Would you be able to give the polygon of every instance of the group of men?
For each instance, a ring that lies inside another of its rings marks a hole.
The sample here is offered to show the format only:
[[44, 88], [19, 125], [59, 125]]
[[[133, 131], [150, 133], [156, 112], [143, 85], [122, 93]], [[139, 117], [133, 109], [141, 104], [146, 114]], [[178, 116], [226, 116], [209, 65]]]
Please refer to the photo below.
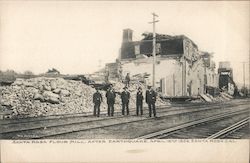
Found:
[[[120, 93], [116, 93], [111, 85], [109, 89], [108, 89], [106, 93], [107, 105], [108, 105], [107, 112], [108, 116], [113, 116], [114, 114], [114, 107], [116, 96], [116, 94], [119, 94], [121, 98], [122, 106], [122, 115], [125, 115], [125, 111], [126, 111], [126, 115], [129, 115], [129, 108], [130, 92], [128, 91], [128, 87], [126, 86], [122, 89], [125, 89]], [[157, 94], [156, 93], [151, 86], [148, 86], [148, 88], [146, 92], [146, 96], [145, 98], [146, 102], [148, 105], [149, 113], [149, 117], [151, 117], [153, 112], [153, 116], [156, 117], [156, 109], [155, 105], [156, 99]], [[97, 88], [96, 91], [93, 95], [94, 111], [93, 115], [99, 117], [100, 115], [100, 105], [103, 100], [103, 98], [101, 94]], [[142, 89], [140, 86], [137, 91], [136, 98], [136, 115], [143, 115], [143, 102], [144, 98], [143, 94]]]

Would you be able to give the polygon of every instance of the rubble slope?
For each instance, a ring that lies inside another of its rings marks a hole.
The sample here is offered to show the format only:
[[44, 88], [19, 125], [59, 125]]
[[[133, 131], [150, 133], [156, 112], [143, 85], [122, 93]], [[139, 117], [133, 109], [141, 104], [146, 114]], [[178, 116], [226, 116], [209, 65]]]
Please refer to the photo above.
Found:
[[[32, 117], [65, 114], [92, 112], [93, 108], [92, 96], [95, 91], [95, 89], [81, 82], [82, 81], [65, 80], [61, 78], [55, 78], [37, 77], [39, 78], [23, 79], [17, 79], [12, 85], [0, 87], [0, 104], [7, 106], [10, 106], [13, 112], [9, 118], [15, 118]], [[130, 107], [135, 108], [136, 91], [139, 85], [141, 86], [145, 93], [145, 87], [139, 83], [133, 84], [128, 88], [131, 93]], [[105, 95], [106, 91], [101, 91], [103, 98], [103, 102], [101, 105], [101, 111], [106, 112], [107, 107]], [[117, 94], [115, 107], [115, 111], [121, 111], [121, 100], [119, 95]], [[119, 83], [115, 83], [114, 86], [116, 92], [121, 92], [125, 84]], [[158, 106], [167, 104], [167, 103], [158, 98], [157, 103]]]

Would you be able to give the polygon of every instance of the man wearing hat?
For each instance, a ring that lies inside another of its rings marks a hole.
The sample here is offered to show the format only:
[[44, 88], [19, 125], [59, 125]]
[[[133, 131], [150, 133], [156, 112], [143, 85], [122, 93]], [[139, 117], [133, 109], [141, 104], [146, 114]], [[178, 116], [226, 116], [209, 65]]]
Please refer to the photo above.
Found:
[[100, 113], [100, 105], [103, 100], [102, 97], [101, 93], [100, 93], [98, 88], [97, 88], [95, 93], [93, 95], [94, 111], [93, 115], [99, 117]]
[[139, 87], [137, 92], [136, 95], [136, 114], [138, 117], [139, 113], [140, 112], [142, 116], [143, 112], [143, 98], [142, 89], [143, 88]]
[[149, 117], [151, 117], [151, 116], [152, 110], [155, 118], [156, 116], [156, 111], [155, 106], [156, 98], [157, 94], [156, 93], [151, 86], [148, 86], [148, 90], [146, 92], [146, 103], [148, 104], [149, 110]]
[[128, 72], [125, 78], [125, 81], [126, 87], [129, 87], [130, 83], [130, 77]]
[[122, 107], [122, 115], [124, 115], [125, 109], [126, 107], [126, 112], [128, 116], [129, 114], [129, 105], [130, 93], [128, 91], [127, 87], [122, 88], [125, 90], [121, 93]]
[[108, 106], [108, 116], [113, 116], [114, 112], [114, 107], [116, 95], [113, 88], [112, 89], [112, 84], [106, 93], [107, 102]]
[[142, 89], [143, 88], [139, 87], [137, 92], [136, 99], [136, 114], [138, 117], [139, 113], [139, 111], [142, 116], [143, 114], [143, 98], [144, 98], [142, 93]]

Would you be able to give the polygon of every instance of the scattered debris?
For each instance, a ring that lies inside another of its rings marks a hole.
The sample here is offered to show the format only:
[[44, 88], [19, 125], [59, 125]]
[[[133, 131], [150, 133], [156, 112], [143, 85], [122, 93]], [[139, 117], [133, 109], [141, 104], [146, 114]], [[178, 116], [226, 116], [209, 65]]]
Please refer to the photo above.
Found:
[[206, 94], [200, 94], [201, 98], [207, 102], [212, 102], [211, 98], [208, 98], [210, 97]]
[[221, 102], [228, 101], [232, 99], [233, 99], [233, 97], [227, 93], [225, 92], [220, 92], [219, 95], [218, 95], [214, 97], [212, 95], [208, 94], [200, 94], [200, 96], [204, 101], [209, 102]]

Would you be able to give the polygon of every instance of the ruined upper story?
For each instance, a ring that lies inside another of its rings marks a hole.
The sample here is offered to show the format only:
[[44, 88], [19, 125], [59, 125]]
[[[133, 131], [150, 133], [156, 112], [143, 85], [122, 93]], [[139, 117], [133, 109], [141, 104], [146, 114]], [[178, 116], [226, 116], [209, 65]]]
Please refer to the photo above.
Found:
[[[178, 59], [183, 58], [191, 64], [191, 65], [198, 60], [201, 59], [204, 61], [204, 66], [213, 69], [215, 68], [215, 63], [211, 60], [212, 56], [210, 53], [206, 52], [199, 51], [198, 46], [190, 39], [184, 35], [170, 36], [171, 35], [160, 34], [156, 34], [156, 55], [161, 58], [176, 58]], [[153, 46], [152, 42], [153, 40], [153, 34], [151, 33], [144, 33], [141, 35], [145, 38], [139, 41], [133, 41], [133, 31], [130, 29], [124, 29], [123, 32], [123, 37], [121, 49], [120, 54], [120, 59], [121, 61], [132, 60], [143, 58], [151, 57], [152, 56]]]

